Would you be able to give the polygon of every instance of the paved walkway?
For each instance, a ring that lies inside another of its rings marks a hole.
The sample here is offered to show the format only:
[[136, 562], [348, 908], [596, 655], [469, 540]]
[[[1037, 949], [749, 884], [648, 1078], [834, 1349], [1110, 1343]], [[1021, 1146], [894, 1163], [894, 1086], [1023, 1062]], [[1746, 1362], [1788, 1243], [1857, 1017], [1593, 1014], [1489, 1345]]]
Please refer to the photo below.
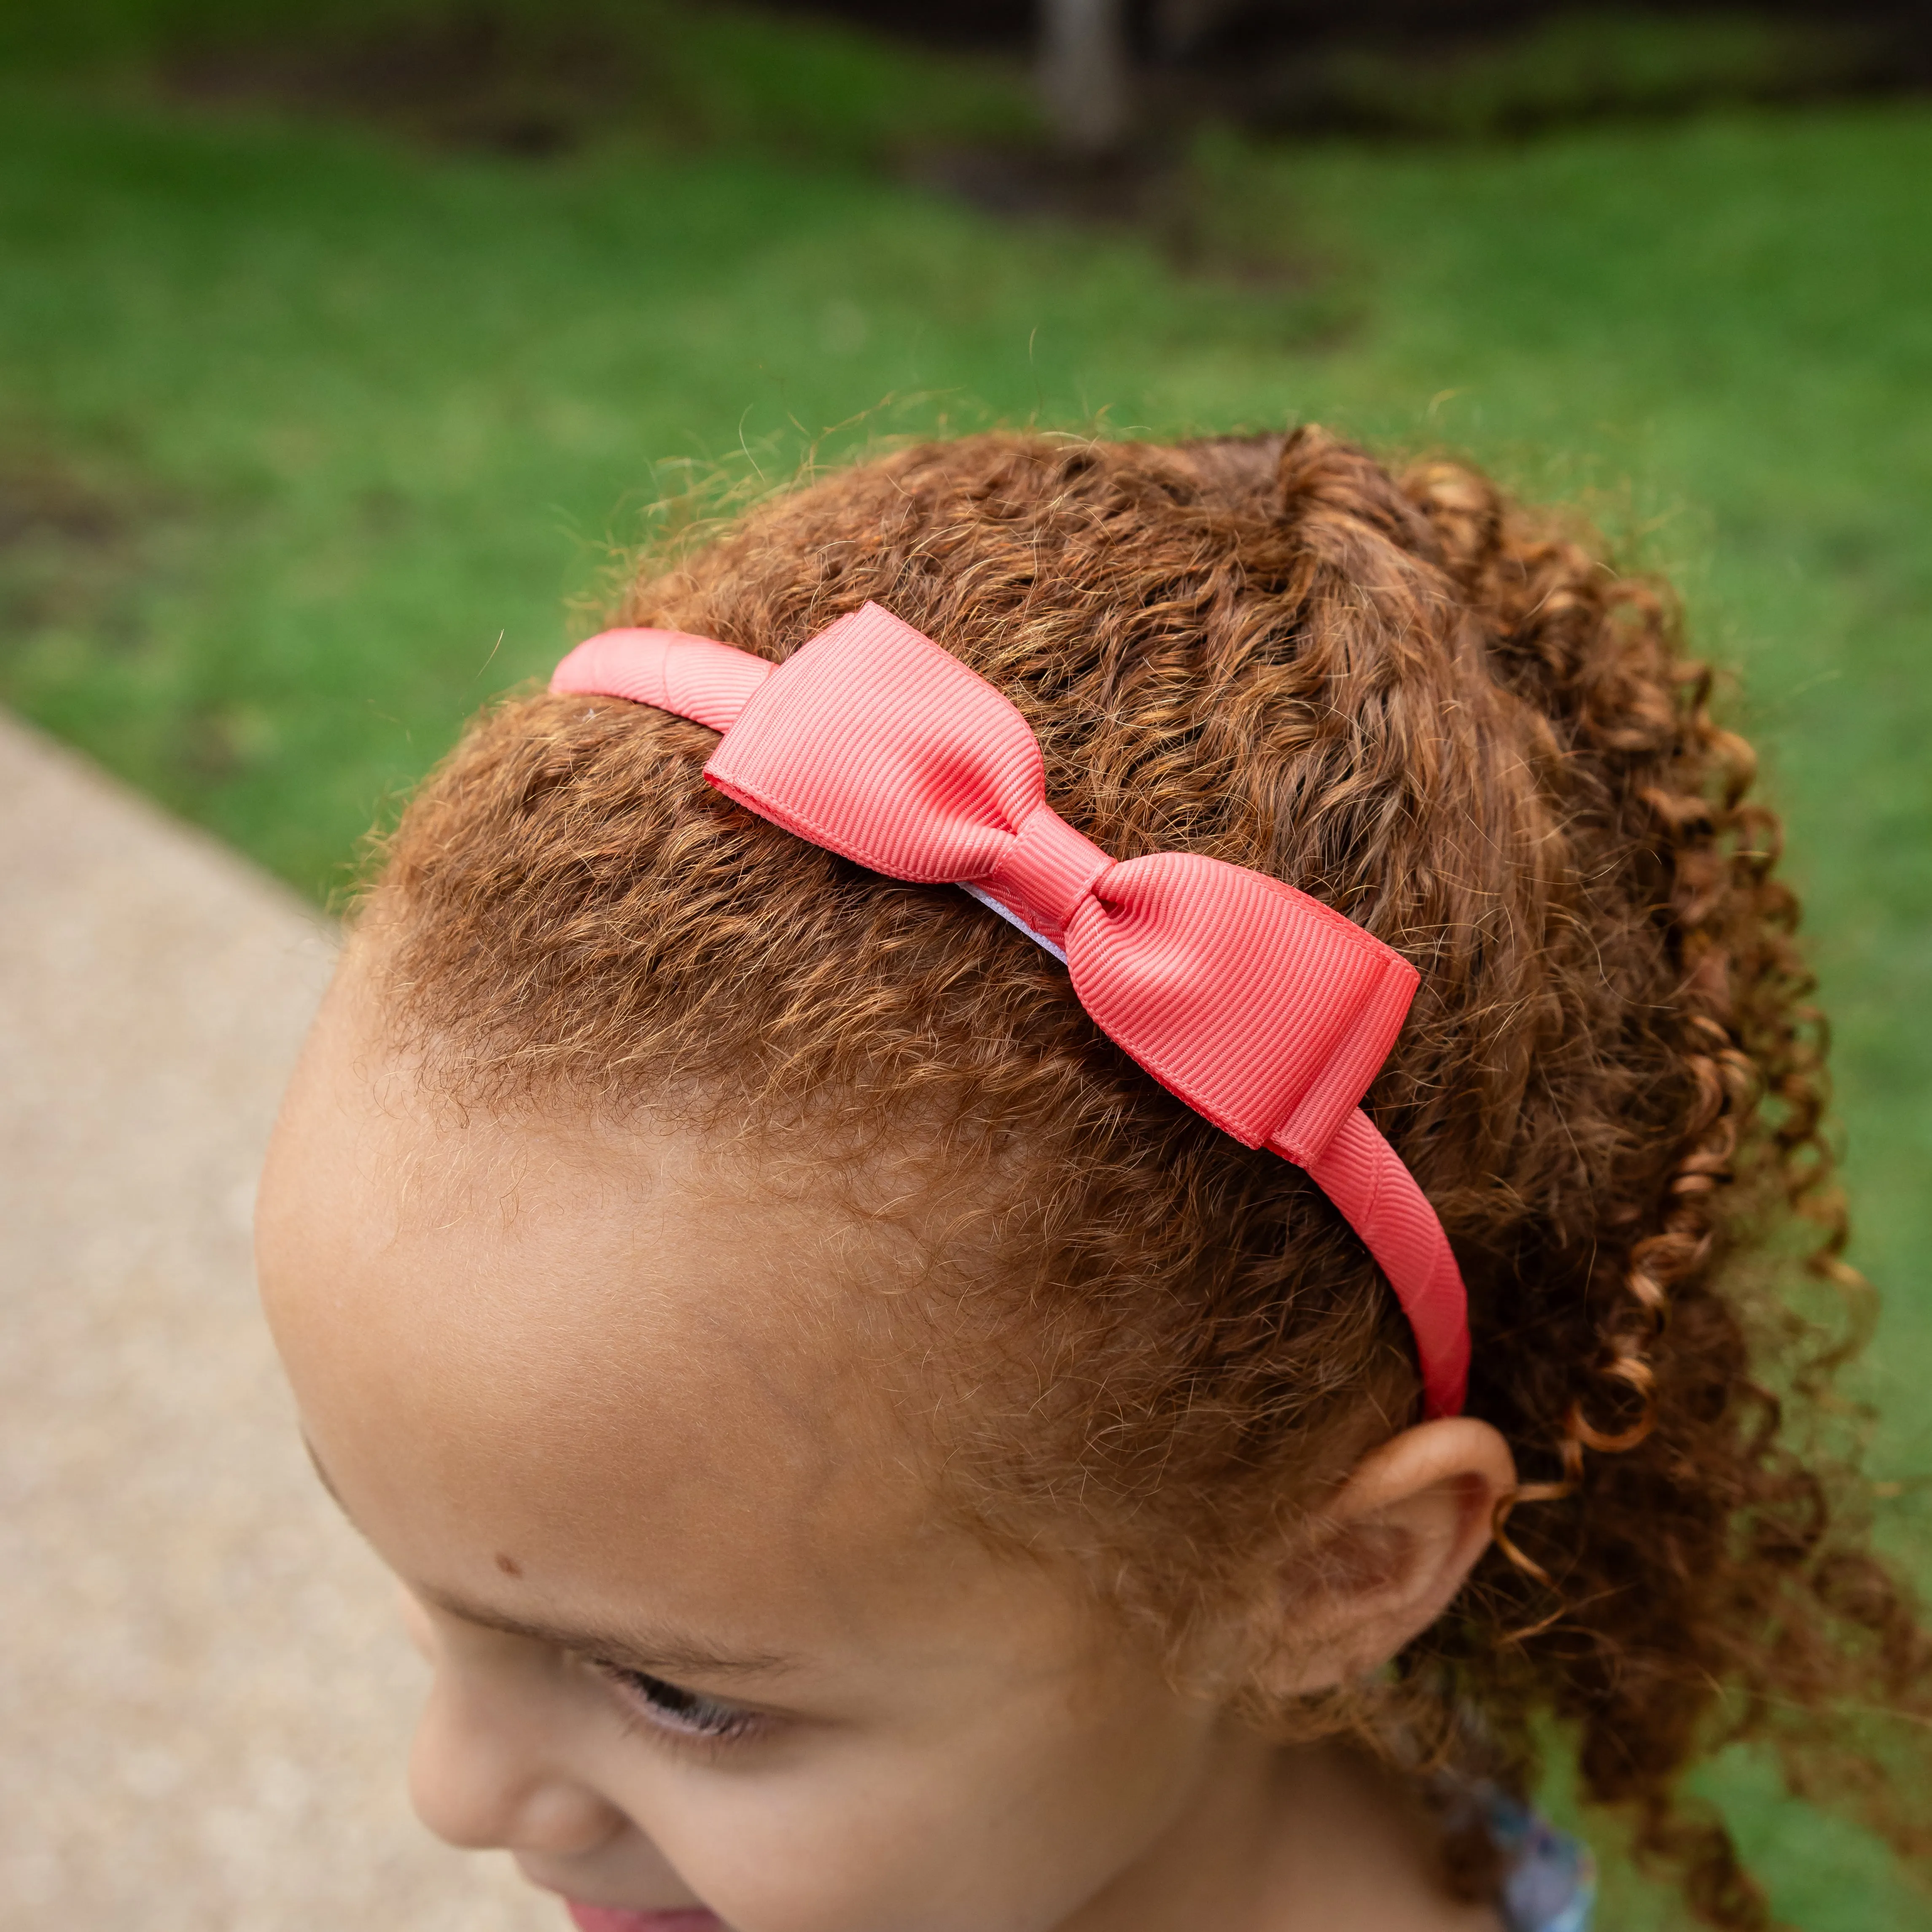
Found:
[[279, 1088], [328, 968], [327, 932], [284, 890], [57, 748], [0, 716], [0, 1932], [562, 1932], [561, 1910], [524, 1888], [501, 1860], [466, 1858], [434, 1844], [407, 1815], [402, 1765], [421, 1670], [396, 1632], [388, 1581], [317, 1490], [295, 1443], [288, 1404], [253, 1300], [248, 1232], [254, 1176]]

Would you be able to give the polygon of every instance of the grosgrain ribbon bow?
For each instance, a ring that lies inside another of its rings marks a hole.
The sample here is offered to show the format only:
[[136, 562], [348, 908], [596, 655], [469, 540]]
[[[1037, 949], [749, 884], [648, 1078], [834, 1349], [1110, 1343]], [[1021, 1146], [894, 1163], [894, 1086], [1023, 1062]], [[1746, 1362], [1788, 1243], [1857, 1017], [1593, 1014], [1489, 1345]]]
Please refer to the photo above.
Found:
[[607, 632], [578, 646], [556, 669], [553, 691], [622, 698], [670, 712], [724, 734], [704, 772], [708, 782], [761, 817], [873, 870], [904, 880], [962, 886], [1064, 959], [1082, 1007], [1110, 1038], [1187, 1104], [1250, 1148], [1265, 1146], [1305, 1168], [1347, 1219], [1386, 1273], [1414, 1332], [1429, 1414], [1456, 1414], [1464, 1401], [1469, 1348], [1464, 1286], [1440, 1222], [1413, 1178], [1358, 1104], [1394, 1045], [1419, 979], [1407, 961], [1340, 914], [1277, 879], [1198, 854], [1165, 851], [1118, 863], [1046, 804], [1042, 758], [1032, 729], [1012, 704], [962, 662], [877, 604], [835, 622], [778, 665], [710, 639], [641, 628]]

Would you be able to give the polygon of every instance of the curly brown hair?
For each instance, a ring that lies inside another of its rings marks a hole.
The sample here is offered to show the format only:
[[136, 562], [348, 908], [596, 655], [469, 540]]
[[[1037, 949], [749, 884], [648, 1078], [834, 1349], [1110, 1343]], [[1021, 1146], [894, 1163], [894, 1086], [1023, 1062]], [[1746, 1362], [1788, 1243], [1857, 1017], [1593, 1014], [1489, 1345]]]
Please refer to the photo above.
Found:
[[[1806, 1279], [1856, 1295], [1821, 1123], [1823, 1049], [1769, 812], [1747, 801], [1753, 754], [1710, 716], [1708, 675], [1682, 656], [1668, 595], [1459, 464], [1430, 460], [1395, 475], [1358, 448], [1311, 430], [1163, 446], [999, 434], [916, 448], [830, 476], [638, 575], [621, 615], [782, 658], [838, 616], [874, 598], [954, 652], [1010, 697], [1040, 733], [1056, 808], [1118, 857], [1178, 846], [1292, 880], [1405, 953], [1422, 973], [1409, 1022], [1366, 1104], [1441, 1212], [1472, 1291], [1472, 1412], [1502, 1430], [1532, 1478], [1454, 1610], [1408, 1649], [1378, 1693], [1418, 1766], [1528, 1788], [1552, 1725], [1574, 1743], [1584, 1796], [1624, 1814], [1640, 1858], [1673, 1873], [1704, 1922], [1742, 1930], [1770, 1923], [1721, 1820], [1682, 1793], [1686, 1768], [1727, 1739], [1770, 1739], [1794, 1789], [1846, 1802], [1914, 1858], [1932, 1847], [1860, 1734], [1858, 1712], [1932, 1713], [1930, 1644], [1905, 1588], [1868, 1550], [1852, 1466], [1812, 1426], [1847, 1331], [1804, 1312]], [[497, 1100], [565, 1089], [621, 1107], [716, 1102], [889, 1134], [916, 1118], [989, 1186], [980, 1229], [1000, 1264], [950, 1311], [974, 1340], [973, 1399], [947, 1408], [947, 1466], [987, 1521], [1078, 1496], [1142, 1610], [1175, 1626], [1318, 1484], [1414, 1414], [1418, 1382], [1401, 1322], [1370, 1259], [1301, 1172], [1218, 1133], [1144, 1076], [1087, 1021], [1054, 963], [962, 894], [884, 880], [759, 822], [698, 782], [711, 734], [652, 710], [610, 700], [521, 695], [485, 714], [407, 810], [370, 902], [396, 1013], [472, 1092]]]

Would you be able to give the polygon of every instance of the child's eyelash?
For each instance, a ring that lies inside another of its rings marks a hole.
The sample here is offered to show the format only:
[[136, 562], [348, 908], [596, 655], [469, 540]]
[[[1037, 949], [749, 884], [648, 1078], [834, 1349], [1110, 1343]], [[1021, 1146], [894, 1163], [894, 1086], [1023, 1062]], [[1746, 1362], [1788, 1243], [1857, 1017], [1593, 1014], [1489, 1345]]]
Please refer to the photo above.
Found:
[[729, 1742], [750, 1736], [762, 1727], [764, 1720], [756, 1713], [710, 1699], [650, 1674], [632, 1669], [598, 1663], [598, 1672], [619, 1688], [634, 1705], [643, 1705], [648, 1722], [663, 1730], [715, 1743]]

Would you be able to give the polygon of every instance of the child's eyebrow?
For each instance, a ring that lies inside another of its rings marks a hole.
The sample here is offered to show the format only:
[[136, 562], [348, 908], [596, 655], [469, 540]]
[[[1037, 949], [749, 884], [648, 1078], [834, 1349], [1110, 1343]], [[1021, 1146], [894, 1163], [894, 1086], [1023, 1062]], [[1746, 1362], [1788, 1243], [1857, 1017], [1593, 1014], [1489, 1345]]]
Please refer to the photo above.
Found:
[[[691, 1672], [728, 1675], [768, 1674], [793, 1667], [796, 1660], [776, 1653], [728, 1655], [673, 1634], [616, 1634], [565, 1628], [521, 1618], [472, 1604], [431, 1586], [409, 1584], [412, 1592], [454, 1616], [480, 1626], [589, 1656], [601, 1662], [656, 1676]], [[305, 1431], [302, 1433], [303, 1445], [321, 1486], [352, 1526], [358, 1528]]]
[[568, 1628], [516, 1616], [475, 1604], [433, 1586], [412, 1586], [416, 1594], [449, 1615], [490, 1629], [584, 1654], [604, 1664], [658, 1676], [692, 1672], [710, 1675], [765, 1675], [790, 1668], [796, 1660], [776, 1653], [728, 1655], [673, 1634], [632, 1631], [624, 1634]]

